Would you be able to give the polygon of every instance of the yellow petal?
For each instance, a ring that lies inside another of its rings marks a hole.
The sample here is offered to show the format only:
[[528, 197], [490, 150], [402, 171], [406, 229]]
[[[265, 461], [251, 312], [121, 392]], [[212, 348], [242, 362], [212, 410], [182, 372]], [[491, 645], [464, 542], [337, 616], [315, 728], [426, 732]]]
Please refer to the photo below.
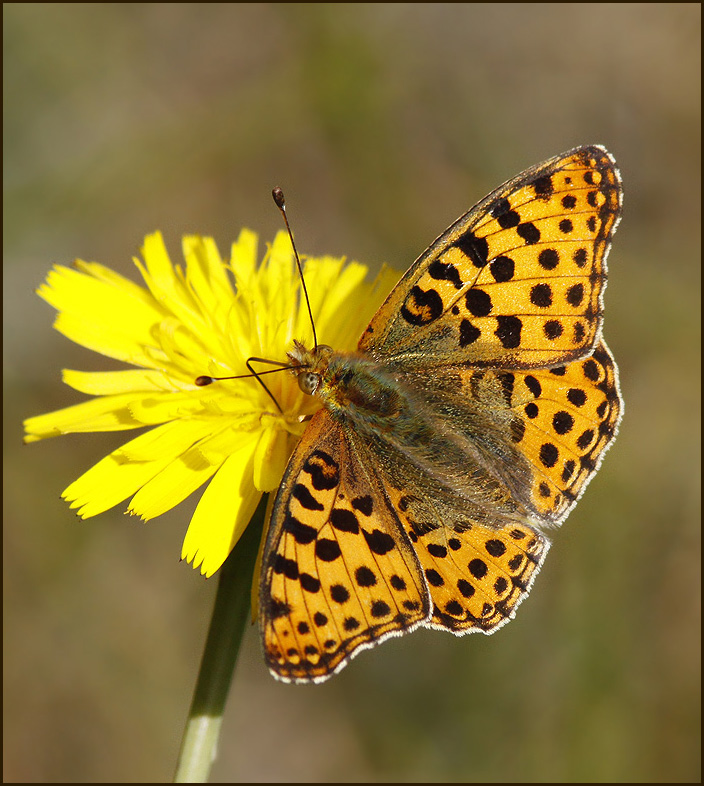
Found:
[[149, 309], [158, 308], [151, 294], [147, 289], [107, 267], [99, 263], [76, 259], [73, 266], [79, 271], [118, 290], [122, 290], [124, 294], [130, 298], [141, 302]]
[[123, 445], [114, 452], [122, 461], [139, 463], [150, 462], [164, 458], [172, 460], [179, 456], [186, 450], [209, 436], [213, 430], [213, 421], [209, 419], [194, 419], [180, 421], [174, 421], [151, 429], [138, 437]]
[[157, 232], [146, 237], [142, 251], [144, 263], [135, 257], [133, 261], [142, 274], [149, 289], [156, 301], [188, 328], [196, 331], [207, 327], [207, 323], [190, 291], [169, 258], [161, 233]]
[[[111, 357], [137, 364], [150, 365], [141, 349], [142, 344], [151, 342], [151, 328], [162, 319], [164, 314], [153, 300], [144, 297], [145, 291], [115, 274], [118, 283], [107, 282], [80, 271], [56, 265], [47, 277], [47, 281], [38, 290], [38, 294], [58, 311], [55, 328], [76, 343]], [[83, 269], [90, 269], [89, 265], [83, 264]]]
[[183, 238], [183, 252], [186, 263], [187, 281], [192, 287], [199, 300], [203, 313], [211, 315], [217, 323], [222, 321], [218, 317], [219, 312], [229, 310], [234, 295], [234, 291], [226, 270], [213, 239], [196, 236], [188, 236]]
[[200, 414], [203, 405], [198, 397], [189, 392], [181, 393], [172, 392], [155, 394], [138, 398], [133, 395], [129, 410], [130, 414], [143, 425], [154, 425], [178, 418], [186, 418], [192, 414]]
[[[141, 435], [104, 458], [82, 475], [63, 492], [62, 497], [67, 500], [82, 518], [91, 517], [107, 510], [133, 494], [192, 444], [208, 428], [207, 423], [187, 422], [178, 422], [167, 424], [146, 434]], [[126, 457], [126, 450], [138, 451], [140, 443], [154, 444], [155, 438], [160, 438], [161, 445], [171, 449], [162, 451], [157, 459], [137, 462]]]
[[146, 271], [145, 279], [153, 295], [159, 300], [161, 296], [171, 295], [180, 285], [176, 273], [165, 246], [161, 232], [156, 232], [147, 236], [141, 249]]
[[277, 488], [280, 482], [290, 454], [288, 434], [282, 427], [279, 418], [268, 418], [268, 422], [261, 432], [254, 456], [254, 486], [262, 492], [269, 492]]
[[31, 442], [61, 434], [97, 431], [116, 431], [133, 429], [148, 425], [154, 425], [201, 412], [202, 408], [201, 400], [190, 393], [163, 392], [146, 395], [139, 397], [134, 393], [105, 396], [97, 398], [66, 408], [27, 419], [24, 423], [26, 433], [25, 442]]
[[241, 433], [227, 426], [218, 432], [212, 433], [177, 457], [139, 490], [130, 503], [129, 512], [145, 519], [151, 519], [173, 508], [201, 486], [216, 472], [226, 459], [230, 455], [243, 443], [248, 443]]
[[257, 234], [244, 228], [240, 233], [238, 240], [233, 243], [231, 249], [231, 267], [234, 274], [238, 290], [239, 291], [248, 287], [255, 273], [256, 269], [258, 238]]
[[45, 438], [68, 433], [123, 430], [137, 428], [146, 424], [134, 417], [127, 407], [136, 399], [133, 393], [109, 396], [91, 400], [59, 410], [33, 417], [23, 421], [26, 433], [25, 442], [32, 442]]
[[195, 511], [184, 540], [181, 557], [191, 563], [206, 576], [212, 575], [222, 564], [248, 524], [262, 495], [254, 489], [251, 481], [254, 449], [256, 445], [257, 434], [245, 435], [239, 447], [225, 462], [208, 485]]
[[134, 496], [128, 508], [129, 513], [138, 516], [146, 521], [156, 517], [173, 508], [199, 488], [217, 471], [218, 467], [208, 463], [198, 451], [189, 450], [184, 455], [169, 463], [151, 479], [144, 484]]
[[136, 370], [100, 372], [86, 372], [65, 369], [62, 373], [64, 383], [83, 393], [96, 396], [114, 395], [132, 392], [138, 392], [176, 390], [172, 378], [160, 371], [135, 369]]

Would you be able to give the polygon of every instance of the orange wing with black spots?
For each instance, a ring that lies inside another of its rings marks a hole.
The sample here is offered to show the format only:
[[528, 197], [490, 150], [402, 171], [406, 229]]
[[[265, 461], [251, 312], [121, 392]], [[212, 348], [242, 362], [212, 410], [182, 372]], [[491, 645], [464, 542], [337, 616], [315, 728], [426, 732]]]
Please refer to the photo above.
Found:
[[357, 355], [341, 355], [322, 345], [309, 350], [297, 343], [289, 356], [303, 390], [318, 396], [324, 408], [312, 419], [290, 461], [274, 506], [262, 562], [259, 622], [271, 673], [285, 681], [319, 682], [341, 669], [358, 651], [422, 625], [462, 635], [473, 632], [491, 633], [509, 620], [530, 589], [550, 546], [544, 531], [563, 521], [593, 476], [617, 431], [622, 411], [617, 368], [601, 336], [607, 253], [621, 212], [621, 181], [611, 155], [600, 146], [575, 149], [522, 173], [489, 195], [442, 234], [406, 273], [361, 336]]
[[523, 455], [527, 457], [533, 469], [530, 491], [532, 509], [544, 526], [560, 524], [567, 516], [600, 466], [603, 456], [616, 434], [622, 414], [617, 368], [605, 343], [601, 341], [590, 356], [567, 365], [515, 374], [510, 400], [511, 409], [518, 416], [520, 425], [513, 430], [513, 438]]
[[408, 368], [464, 362], [477, 366], [529, 369], [569, 362], [587, 354], [599, 338], [602, 320], [602, 298], [606, 280], [606, 259], [621, 212], [621, 182], [612, 156], [600, 146], [578, 148], [529, 169], [491, 193], [444, 232], [410, 268], [372, 320], [359, 342], [359, 350]]
[[417, 487], [404, 481], [403, 488], [396, 489], [387, 481], [402, 526], [418, 557], [431, 601], [432, 609], [423, 626], [448, 630], [456, 635], [478, 632], [490, 634], [512, 619], [518, 606], [528, 593], [549, 549], [549, 540], [537, 530], [536, 523], [524, 515], [502, 513], [500, 508], [495, 520], [487, 520], [465, 495], [454, 493], [448, 494], [446, 489], [436, 497], [429, 496], [423, 484]]
[[322, 681], [344, 666], [357, 652], [421, 625], [446, 629], [458, 635], [473, 632], [491, 633], [513, 617], [516, 607], [527, 594], [547, 552], [549, 541], [510, 507], [498, 514], [501, 524], [486, 521], [481, 500], [486, 493], [479, 478], [464, 495], [446, 486], [441, 478], [419, 477], [414, 458], [387, 446], [380, 455], [376, 440], [366, 440], [321, 410], [310, 423], [310, 432], [295, 452], [274, 505], [265, 551], [259, 603], [263, 646], [271, 670], [280, 680], [296, 682]]
[[323, 409], [315, 415], [289, 463], [273, 509], [263, 560], [259, 602], [263, 646], [271, 671], [283, 681], [306, 682], [323, 680], [343, 666], [349, 657], [391, 635], [399, 635], [418, 626], [430, 613], [429, 599], [416, 554], [401, 527], [394, 509], [373, 467], [364, 464], [345, 430]]

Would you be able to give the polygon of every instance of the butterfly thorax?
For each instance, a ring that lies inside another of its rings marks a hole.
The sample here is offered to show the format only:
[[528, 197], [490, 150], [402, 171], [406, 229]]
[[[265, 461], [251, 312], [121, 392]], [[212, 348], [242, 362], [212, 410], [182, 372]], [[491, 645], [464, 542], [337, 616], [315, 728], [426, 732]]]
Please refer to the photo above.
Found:
[[317, 396], [334, 417], [343, 420], [351, 420], [358, 424], [365, 424], [372, 430], [403, 432], [408, 426], [407, 421], [413, 420], [416, 428], [419, 424], [413, 416], [412, 406], [394, 378], [385, 371], [383, 366], [363, 356], [335, 352], [324, 344], [310, 350], [295, 341], [294, 350], [288, 354], [294, 365], [293, 371], [296, 375], [301, 389], [307, 394]]

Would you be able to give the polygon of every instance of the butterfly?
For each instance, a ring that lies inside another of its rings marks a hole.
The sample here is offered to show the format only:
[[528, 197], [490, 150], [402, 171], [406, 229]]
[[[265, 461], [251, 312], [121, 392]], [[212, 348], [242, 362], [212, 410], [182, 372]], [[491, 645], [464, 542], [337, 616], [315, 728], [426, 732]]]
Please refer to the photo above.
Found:
[[423, 625], [461, 635], [479, 631], [489, 635], [510, 620], [529, 591], [551, 545], [546, 532], [560, 524], [580, 497], [617, 432], [622, 409], [617, 367], [601, 335], [607, 254], [621, 214], [622, 185], [614, 159], [602, 146], [583, 146], [532, 167], [502, 185], [456, 221], [413, 263], [367, 326], [354, 354], [341, 354], [322, 344], [309, 349], [297, 342], [289, 355], [301, 389], [322, 401], [290, 458], [274, 503], [263, 552], [259, 600], [260, 630], [266, 659], [273, 676], [288, 682], [322, 682], [345, 666], [358, 652]]

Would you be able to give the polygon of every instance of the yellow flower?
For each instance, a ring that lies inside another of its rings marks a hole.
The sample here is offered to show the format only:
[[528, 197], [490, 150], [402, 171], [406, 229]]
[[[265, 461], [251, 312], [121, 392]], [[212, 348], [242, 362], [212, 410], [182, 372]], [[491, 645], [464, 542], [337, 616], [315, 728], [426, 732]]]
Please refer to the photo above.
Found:
[[[189, 236], [183, 239], [184, 268], [172, 265], [159, 232], [146, 237], [142, 251], [143, 261], [134, 260], [146, 284], [146, 289], [101, 265], [77, 260], [74, 269], [56, 265], [37, 293], [59, 311], [54, 327], [74, 342], [137, 368], [106, 372], [63, 371], [63, 382], [93, 398], [77, 405], [25, 420], [26, 442], [67, 433], [151, 428], [108, 455], [71, 484], [62, 494], [82, 518], [94, 516], [132, 496], [128, 512], [149, 520], [172, 508], [209, 480], [186, 533], [181, 555], [208, 577], [219, 569], [247, 525], [263, 493], [277, 488], [289, 455], [308, 418], [319, 405], [301, 392], [293, 375], [285, 370], [262, 377], [281, 410], [254, 377], [223, 381], [199, 388], [194, 381], [200, 374], [217, 377], [248, 374], [246, 362], [251, 356], [284, 362], [295, 338], [311, 345], [312, 333], [288, 236], [282, 232], [276, 236], [261, 265], [257, 267], [257, 234], [244, 229], [233, 246], [229, 265], [223, 262], [212, 238]], [[383, 270], [374, 286], [365, 284], [366, 266], [327, 256], [305, 260], [304, 273], [319, 342], [349, 351], [398, 276]], [[258, 372], [274, 366], [257, 365]]]

